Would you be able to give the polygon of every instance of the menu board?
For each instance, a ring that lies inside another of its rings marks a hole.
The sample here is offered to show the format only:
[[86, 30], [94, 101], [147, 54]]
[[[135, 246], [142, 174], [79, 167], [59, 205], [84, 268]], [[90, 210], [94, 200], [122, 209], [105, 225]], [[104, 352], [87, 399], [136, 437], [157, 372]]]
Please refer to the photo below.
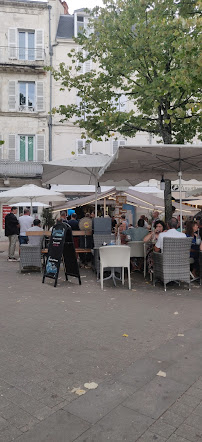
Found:
[[7, 205], [3, 205], [2, 208], [2, 228], [5, 229], [5, 219], [6, 215], [10, 213], [11, 211], [11, 207]]
[[54, 287], [56, 287], [60, 268], [61, 259], [63, 258], [64, 269], [65, 271], [66, 280], [68, 280], [68, 275], [74, 276], [79, 279], [79, 284], [81, 284], [79, 269], [73, 240], [71, 227], [67, 224], [60, 222], [62, 223], [58, 223], [53, 227], [48, 250], [48, 255], [44, 272], [42, 282], [44, 283], [46, 277], [51, 278], [55, 280]]

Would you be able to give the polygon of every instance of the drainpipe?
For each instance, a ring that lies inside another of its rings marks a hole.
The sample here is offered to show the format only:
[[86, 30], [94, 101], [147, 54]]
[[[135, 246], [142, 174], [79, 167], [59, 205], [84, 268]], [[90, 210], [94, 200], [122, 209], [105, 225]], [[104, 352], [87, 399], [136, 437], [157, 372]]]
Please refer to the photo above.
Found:
[[[49, 120], [48, 124], [49, 130], [49, 161], [52, 161], [52, 74], [50, 70], [50, 87], [49, 94], [50, 98], [49, 105]], [[50, 62], [50, 66], [52, 69], [53, 61], [53, 50], [51, 42], [51, 12], [52, 6], [48, 5], [49, 19], [49, 52]]]

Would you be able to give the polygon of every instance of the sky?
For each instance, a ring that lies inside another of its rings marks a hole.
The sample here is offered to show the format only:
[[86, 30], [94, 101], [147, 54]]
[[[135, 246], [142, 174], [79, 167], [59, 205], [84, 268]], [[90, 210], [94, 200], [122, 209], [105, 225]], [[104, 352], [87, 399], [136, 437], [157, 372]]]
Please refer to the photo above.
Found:
[[69, 11], [71, 15], [72, 14], [74, 10], [82, 8], [87, 8], [91, 9], [96, 6], [103, 6], [102, 0], [68, 0], [66, 1], [69, 7]]
[[[91, 9], [96, 6], [103, 6], [102, 0], [65, 0], [69, 7], [69, 11], [71, 15], [72, 14], [74, 10], [82, 8], [87, 8]], [[35, 1], [43, 1], [41, 0], [33, 0]]]

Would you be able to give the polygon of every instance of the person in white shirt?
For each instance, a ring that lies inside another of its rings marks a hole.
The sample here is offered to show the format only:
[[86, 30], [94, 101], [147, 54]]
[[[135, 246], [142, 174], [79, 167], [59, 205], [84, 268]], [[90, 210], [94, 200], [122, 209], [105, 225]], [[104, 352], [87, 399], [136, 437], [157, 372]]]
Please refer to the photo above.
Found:
[[158, 239], [155, 246], [154, 247], [154, 251], [157, 252], [162, 252], [163, 250], [163, 239], [167, 237], [168, 238], [186, 238], [186, 237], [185, 233], [180, 232], [176, 230], [178, 226], [178, 221], [176, 218], [172, 217], [171, 220], [168, 221], [168, 230], [159, 234]]
[[19, 217], [20, 232], [19, 239], [19, 243], [22, 244], [27, 244], [28, 242], [28, 238], [26, 235], [26, 233], [28, 230], [33, 224], [34, 219], [30, 216], [30, 212], [28, 208], [24, 209], [24, 215]]
[[[43, 229], [41, 227], [41, 221], [39, 219], [35, 219], [33, 223], [33, 227], [29, 228], [28, 231], [29, 232], [36, 232], [43, 231]], [[40, 246], [42, 241], [42, 237], [40, 236], [29, 236], [28, 234], [29, 244], [33, 245]]]

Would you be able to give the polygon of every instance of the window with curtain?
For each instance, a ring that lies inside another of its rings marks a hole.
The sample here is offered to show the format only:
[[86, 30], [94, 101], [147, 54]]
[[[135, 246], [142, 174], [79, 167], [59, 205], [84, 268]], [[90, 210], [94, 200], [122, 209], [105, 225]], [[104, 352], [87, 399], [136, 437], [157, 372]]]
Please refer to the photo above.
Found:
[[28, 161], [34, 161], [34, 136], [24, 135], [20, 135], [19, 138], [19, 160], [23, 162]]

